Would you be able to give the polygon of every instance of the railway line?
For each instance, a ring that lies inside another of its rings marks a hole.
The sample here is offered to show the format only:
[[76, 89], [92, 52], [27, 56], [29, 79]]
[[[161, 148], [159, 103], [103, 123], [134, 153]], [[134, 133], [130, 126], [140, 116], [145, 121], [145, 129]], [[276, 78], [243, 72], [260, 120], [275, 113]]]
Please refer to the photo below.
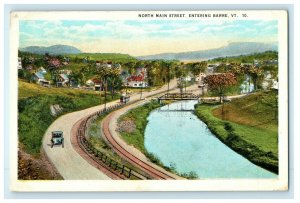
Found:
[[117, 153], [131, 163], [142, 169], [145, 172], [153, 179], [175, 179], [174, 177], [152, 166], [146, 162], [131, 153], [124, 148], [114, 137], [111, 133], [109, 128], [109, 124], [114, 113], [114, 112], [110, 114], [105, 118], [104, 119], [102, 123], [103, 135], [116, 153]]

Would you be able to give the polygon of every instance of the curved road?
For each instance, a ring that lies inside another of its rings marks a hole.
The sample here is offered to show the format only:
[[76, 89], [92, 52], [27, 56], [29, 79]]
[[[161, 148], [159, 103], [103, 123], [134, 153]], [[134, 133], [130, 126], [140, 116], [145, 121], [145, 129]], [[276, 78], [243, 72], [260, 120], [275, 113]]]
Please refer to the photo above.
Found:
[[[77, 152], [72, 145], [71, 138], [72, 133], [71, 132], [74, 125], [80, 120], [91, 114], [104, 108], [104, 105], [101, 105], [93, 107], [64, 115], [60, 117], [52, 123], [45, 133], [42, 141], [42, 145], [45, 152], [49, 159], [53, 164], [61, 175], [65, 180], [100, 180], [111, 179], [107, 175], [96, 168], [90, 164], [83, 158]], [[54, 146], [52, 149], [50, 146], [51, 132], [56, 130], [60, 130], [64, 132], [64, 149], [60, 146]], [[162, 92], [167, 90], [167, 85], [165, 85], [159, 89], [149, 92], [143, 92], [143, 98], [151, 96]], [[131, 101], [136, 101], [140, 99], [140, 94], [138, 93], [131, 96]], [[176, 86], [176, 80], [172, 80], [170, 83], [170, 89], [175, 88]], [[117, 104], [119, 100], [107, 103], [107, 107]]]

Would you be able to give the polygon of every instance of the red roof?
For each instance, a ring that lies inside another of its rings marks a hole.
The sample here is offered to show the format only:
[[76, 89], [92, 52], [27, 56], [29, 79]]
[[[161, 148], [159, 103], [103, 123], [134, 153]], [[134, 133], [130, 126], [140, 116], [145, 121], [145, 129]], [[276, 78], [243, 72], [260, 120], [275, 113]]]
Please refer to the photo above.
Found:
[[127, 78], [128, 79], [126, 80], [130, 82], [131, 81], [144, 81], [144, 76], [143, 75], [139, 75], [137, 76], [129, 76], [131, 77]]
[[91, 80], [96, 84], [100, 84], [101, 82], [99, 79], [95, 78]]

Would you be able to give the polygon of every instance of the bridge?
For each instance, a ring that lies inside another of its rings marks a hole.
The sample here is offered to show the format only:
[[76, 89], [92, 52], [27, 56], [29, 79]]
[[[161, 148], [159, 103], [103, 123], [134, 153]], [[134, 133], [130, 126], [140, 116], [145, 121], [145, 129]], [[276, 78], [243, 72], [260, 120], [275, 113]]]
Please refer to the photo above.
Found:
[[200, 96], [201, 95], [197, 95], [192, 93], [167, 93], [163, 95], [158, 98], [159, 102], [163, 100], [198, 100]]

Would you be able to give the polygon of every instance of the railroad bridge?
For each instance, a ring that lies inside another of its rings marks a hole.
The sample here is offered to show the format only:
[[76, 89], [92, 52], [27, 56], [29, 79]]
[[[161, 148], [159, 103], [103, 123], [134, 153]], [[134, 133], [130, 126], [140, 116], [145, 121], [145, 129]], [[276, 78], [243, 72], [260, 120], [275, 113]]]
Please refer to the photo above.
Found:
[[158, 98], [159, 102], [161, 102], [163, 100], [198, 100], [200, 96], [201, 95], [197, 95], [192, 93], [167, 93], [163, 95]]

